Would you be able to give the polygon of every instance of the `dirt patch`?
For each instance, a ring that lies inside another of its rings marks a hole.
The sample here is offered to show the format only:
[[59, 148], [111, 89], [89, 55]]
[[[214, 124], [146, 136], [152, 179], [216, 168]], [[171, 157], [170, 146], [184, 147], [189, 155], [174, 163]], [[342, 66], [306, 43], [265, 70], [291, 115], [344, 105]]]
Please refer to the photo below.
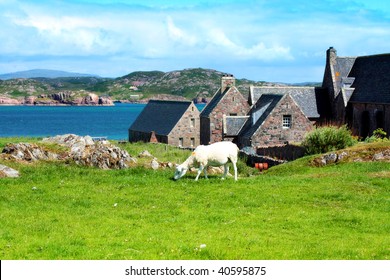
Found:
[[368, 176], [374, 178], [390, 178], [390, 171], [379, 171], [381, 172], [377, 172], [369, 173]]

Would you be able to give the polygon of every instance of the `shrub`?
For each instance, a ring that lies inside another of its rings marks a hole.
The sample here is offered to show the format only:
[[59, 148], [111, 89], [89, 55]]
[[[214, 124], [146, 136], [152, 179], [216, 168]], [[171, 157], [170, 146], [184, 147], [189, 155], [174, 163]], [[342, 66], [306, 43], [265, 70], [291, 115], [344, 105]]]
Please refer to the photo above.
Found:
[[365, 142], [369, 143], [383, 141], [388, 141], [387, 134], [382, 128], [377, 128], [379, 129], [374, 130], [372, 136], [366, 138], [365, 141]]
[[345, 148], [353, 145], [357, 142], [353, 137], [349, 129], [345, 126], [340, 127], [330, 126], [316, 128], [316, 129], [308, 134], [307, 134], [302, 144], [305, 149], [307, 154], [315, 154], [324, 153]]

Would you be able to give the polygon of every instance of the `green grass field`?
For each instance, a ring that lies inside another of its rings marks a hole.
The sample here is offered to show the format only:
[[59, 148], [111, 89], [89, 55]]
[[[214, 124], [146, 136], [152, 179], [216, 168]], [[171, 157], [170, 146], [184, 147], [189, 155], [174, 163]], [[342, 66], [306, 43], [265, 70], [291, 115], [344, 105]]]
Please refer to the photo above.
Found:
[[[202, 177], [195, 183], [193, 173], [178, 181], [172, 180], [174, 170], [155, 170], [139, 167], [122, 170], [102, 170], [58, 162], [23, 163], [0, 159], [0, 163], [21, 171], [21, 178], [0, 178], [0, 259], [167, 259], [171, 260], [194, 259], [355, 259], [390, 259], [390, 163], [378, 162], [356, 162], [336, 164], [320, 168], [309, 165], [311, 157], [305, 158], [272, 168], [262, 174], [240, 163], [240, 177], [237, 183], [231, 177], [223, 181], [217, 176], [210, 176], [208, 181]], [[122, 146], [134, 155], [146, 148], [162, 160], [183, 161], [190, 152], [160, 145], [127, 144]], [[16, 139], [0, 139], [0, 151], [6, 142], [16, 141]]]

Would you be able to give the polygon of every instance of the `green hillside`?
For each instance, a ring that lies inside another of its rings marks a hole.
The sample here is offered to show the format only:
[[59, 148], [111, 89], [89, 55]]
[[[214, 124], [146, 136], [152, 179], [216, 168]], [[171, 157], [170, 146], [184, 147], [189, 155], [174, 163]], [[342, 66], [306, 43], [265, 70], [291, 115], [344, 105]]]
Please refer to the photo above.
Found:
[[[220, 79], [224, 73], [214, 70], [198, 68], [194, 69], [187, 69], [179, 71], [164, 72], [158, 71], [140, 71], [131, 73], [125, 76], [114, 79], [94, 77], [74, 77], [52, 78], [15, 79], [7, 80], [0, 80], [0, 95], [16, 98], [20, 98], [30, 96], [46, 95], [63, 91], [86, 91], [109, 96], [114, 100], [134, 100], [138, 95], [140, 99], [149, 98], [161, 94], [184, 97], [187, 99], [200, 98], [211, 98], [216, 91], [220, 86]], [[261, 85], [265, 82], [259, 82], [242, 79], [236, 79], [236, 85], [244, 95], [247, 95], [250, 85]]]

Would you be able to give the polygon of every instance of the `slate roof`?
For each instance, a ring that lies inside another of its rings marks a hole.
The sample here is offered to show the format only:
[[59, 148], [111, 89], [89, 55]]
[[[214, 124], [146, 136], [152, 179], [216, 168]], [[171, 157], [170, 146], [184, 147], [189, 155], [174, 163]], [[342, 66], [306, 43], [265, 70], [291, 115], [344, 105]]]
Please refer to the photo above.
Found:
[[323, 105], [320, 101], [319, 90], [313, 87], [251, 87], [251, 96], [253, 104], [256, 104], [260, 97], [265, 94], [290, 94], [297, 104], [308, 118], [319, 118], [322, 108], [318, 108]]
[[247, 120], [248, 120], [249, 116], [226, 116], [224, 119], [224, 134], [227, 136], [237, 136], [240, 132]]
[[131, 126], [129, 130], [149, 133], [154, 130], [157, 135], [168, 135], [172, 130], [183, 115], [192, 103], [191, 101], [172, 101], [150, 100], [138, 117]]
[[258, 104], [261, 106], [254, 106], [249, 113], [250, 117], [243, 127], [241, 135], [244, 138], [250, 138], [258, 129], [263, 123], [276, 106], [282, 99], [286, 95], [282, 94], [263, 94], [257, 101], [256, 105]]
[[226, 88], [224, 92], [222, 94], [220, 88], [213, 97], [212, 99], [205, 107], [202, 111], [200, 115], [200, 117], [208, 117], [210, 114], [219, 103], [223, 97], [227, 92], [230, 88]]
[[355, 78], [351, 86], [354, 90], [349, 102], [370, 103], [382, 103], [390, 104], [390, 53], [378, 55], [366, 56], [357, 57], [353, 66], [348, 76]]

